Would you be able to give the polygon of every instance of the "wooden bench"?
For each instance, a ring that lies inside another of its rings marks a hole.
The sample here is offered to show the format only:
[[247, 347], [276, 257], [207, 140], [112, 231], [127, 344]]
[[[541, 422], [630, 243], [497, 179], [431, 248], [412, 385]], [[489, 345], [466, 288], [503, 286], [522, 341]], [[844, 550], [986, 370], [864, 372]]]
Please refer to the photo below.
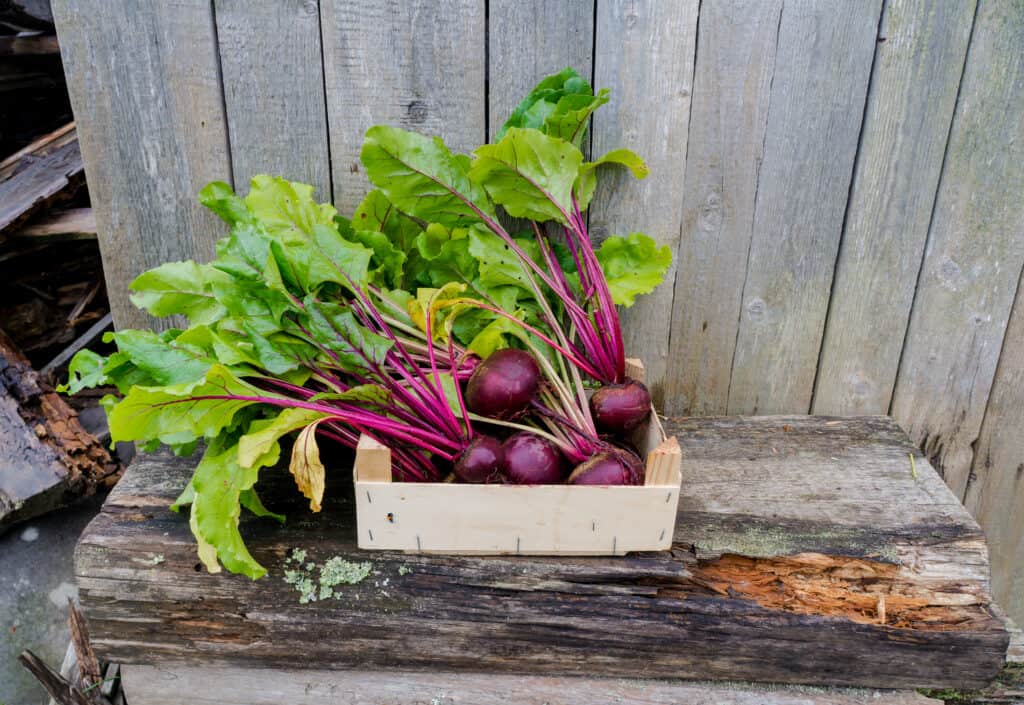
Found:
[[[673, 551], [615, 558], [459, 557], [367, 552], [355, 548], [350, 468], [336, 468], [322, 514], [308, 514], [284, 471], [266, 472], [265, 502], [290, 516], [284, 528], [267, 519], [244, 518], [242, 530], [253, 553], [270, 571], [261, 581], [201, 571], [186, 519], [166, 509], [191, 474], [190, 462], [160, 454], [137, 459], [81, 539], [76, 558], [81, 597], [99, 657], [121, 663], [129, 704], [181, 703], [522, 703], [831, 702], [923, 702], [915, 693], [798, 689], [697, 684], [675, 679], [704, 679], [879, 688], [977, 688], [992, 680], [1004, 662], [1009, 634], [989, 596], [987, 552], [981, 530], [902, 431], [886, 417], [801, 417], [670, 419], [667, 430], [679, 437], [683, 452], [682, 494]], [[362, 582], [337, 588], [342, 597], [299, 605], [299, 593], [282, 578], [289, 553], [297, 547], [319, 564], [333, 556], [372, 564], [372, 573]]]

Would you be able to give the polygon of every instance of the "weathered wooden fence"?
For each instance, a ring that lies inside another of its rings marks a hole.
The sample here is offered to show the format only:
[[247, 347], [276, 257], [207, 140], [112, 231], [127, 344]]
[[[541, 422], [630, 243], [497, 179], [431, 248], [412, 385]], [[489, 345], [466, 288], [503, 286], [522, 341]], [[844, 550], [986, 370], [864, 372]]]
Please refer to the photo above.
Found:
[[608, 179], [595, 200], [590, 222], [596, 233], [641, 229], [671, 247], [677, 256], [667, 284], [627, 313], [628, 344], [648, 361], [655, 391], [670, 414], [890, 413], [919, 441], [989, 534], [997, 598], [1024, 622], [1024, 294], [1019, 293], [1024, 247], [1024, 9], [1019, 0], [596, 0], [180, 0], [147, 4], [129, 0], [53, 0], [118, 325], [150, 324], [127, 302], [126, 284], [142, 270], [170, 259], [209, 258], [222, 229], [195, 202], [195, 193], [207, 180], [225, 179], [242, 188], [255, 173], [272, 172], [312, 183], [344, 211], [351, 211], [368, 187], [357, 156], [365, 128], [380, 121], [441, 135], [454, 147], [468, 150], [499, 127], [520, 95], [541, 76], [570, 64], [614, 94], [594, 120], [592, 149], [627, 145], [647, 158], [653, 175], [644, 182]]

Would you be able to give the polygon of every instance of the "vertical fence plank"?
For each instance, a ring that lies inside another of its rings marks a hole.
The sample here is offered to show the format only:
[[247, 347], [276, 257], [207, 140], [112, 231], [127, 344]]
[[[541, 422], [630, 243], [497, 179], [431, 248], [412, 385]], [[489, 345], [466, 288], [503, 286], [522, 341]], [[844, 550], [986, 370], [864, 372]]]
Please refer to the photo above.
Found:
[[763, 158], [758, 179], [753, 233], [728, 402], [728, 413], [805, 412], [809, 409], [841, 229], [852, 174], [882, 2], [816, 3], [809, 0], [783, 3]]
[[693, 98], [690, 119], [682, 223], [671, 325], [670, 354], [665, 383], [665, 409], [668, 414], [708, 415], [725, 413], [753, 220], [758, 167], [761, 162], [782, 0], [732, 0], [703, 3], [700, 12]]
[[591, 229], [596, 241], [609, 235], [643, 231], [672, 250], [673, 263], [666, 276], [666, 284], [650, 295], [639, 299], [632, 309], [622, 312], [627, 353], [644, 358], [648, 383], [657, 402], [661, 403], [668, 357], [669, 329], [681, 219], [691, 92], [696, 44], [697, 0], [671, 2], [598, 0], [596, 26], [595, 85], [611, 89], [611, 103], [594, 114], [592, 144], [595, 156], [619, 147], [631, 148], [647, 160], [652, 175], [639, 183], [620, 170], [603, 172], [590, 212]]
[[1024, 288], [1019, 287], [1013, 312], [1009, 322], [969, 478], [965, 504], [983, 528], [990, 550], [993, 594], [998, 603], [1019, 624], [1024, 623], [1024, 522], [1024, 429], [1024, 335]]
[[541, 78], [571, 65], [589, 81], [593, 68], [594, 9], [592, 0], [491, 0], [488, 9], [488, 137], [492, 138], [522, 98]]
[[321, 0], [325, 74], [335, 203], [342, 213], [351, 213], [370, 188], [358, 159], [365, 131], [374, 124], [385, 123], [441, 137], [454, 150], [469, 151], [485, 140], [485, 21], [484, 0], [423, 0], [419, 2], [381, 2], [377, 0]]
[[957, 496], [963, 497], [978, 435], [1024, 258], [1024, 122], [1019, 118], [1024, 109], [1024, 16], [1015, 0], [980, 0], [935, 207], [934, 215], [895, 389], [892, 414], [921, 446]]
[[875, 414], [888, 412], [922, 257], [974, 16], [975, 2], [935, 3], [928, 0], [890, 0], [885, 7], [880, 34], [886, 40], [878, 44], [865, 122], [822, 349], [813, 407], [815, 414]]
[[221, 230], [216, 219], [197, 204], [196, 192], [211, 179], [231, 179], [228, 144], [216, 48], [214, 21], [210, 0], [183, 0], [172, 5], [158, 2], [141, 7], [127, 0], [52, 0], [72, 106], [78, 120], [78, 133], [97, 222], [111, 307], [118, 327], [152, 325], [154, 320], [133, 307], [128, 300], [128, 283], [142, 271], [167, 261], [189, 258], [210, 259]]
[[253, 175], [267, 173], [314, 185], [318, 198], [331, 199], [328, 145], [318, 0], [215, 0], [216, 19], [234, 178], [239, 189], [244, 190]]

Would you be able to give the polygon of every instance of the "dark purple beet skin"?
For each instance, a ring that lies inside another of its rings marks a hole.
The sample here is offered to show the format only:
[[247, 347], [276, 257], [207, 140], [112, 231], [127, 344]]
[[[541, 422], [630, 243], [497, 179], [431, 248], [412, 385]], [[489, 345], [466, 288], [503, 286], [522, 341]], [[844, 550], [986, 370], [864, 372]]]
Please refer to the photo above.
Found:
[[476, 434], [454, 464], [454, 472], [461, 481], [469, 483], [479, 483], [498, 482], [501, 478], [502, 444], [499, 440], [490, 436]]
[[619, 449], [613, 449], [596, 454], [576, 467], [568, 479], [568, 484], [583, 485], [639, 485], [643, 483], [644, 471], [642, 462], [635, 456], [627, 451]]
[[636, 429], [647, 419], [650, 412], [651, 400], [650, 394], [645, 385], [640, 382], [630, 380], [623, 384], [606, 384], [595, 392], [590, 400], [590, 408], [596, 427], [601, 431], [608, 433], [628, 433]]
[[538, 389], [541, 375], [537, 363], [529, 353], [516, 349], [503, 349], [493, 353], [477, 367], [470, 378], [466, 388], [466, 402], [469, 409], [480, 415], [495, 418], [508, 418], [526, 409]]
[[502, 445], [504, 475], [510, 483], [531, 485], [544, 484], [560, 484], [564, 480], [567, 470], [565, 460], [558, 448], [548, 440], [533, 433], [524, 431], [510, 436]]

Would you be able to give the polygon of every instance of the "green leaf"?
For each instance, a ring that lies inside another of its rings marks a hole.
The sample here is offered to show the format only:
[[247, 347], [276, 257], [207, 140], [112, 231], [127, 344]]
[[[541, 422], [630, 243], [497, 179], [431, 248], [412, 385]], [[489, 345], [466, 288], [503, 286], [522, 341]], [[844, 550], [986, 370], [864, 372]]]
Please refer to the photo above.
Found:
[[170, 510], [178, 513], [185, 507], [189, 506], [193, 503], [195, 496], [195, 491], [191, 481], [190, 481], [175, 501], [169, 506]]
[[232, 226], [238, 223], [250, 222], [252, 217], [241, 198], [236, 195], [231, 186], [224, 182], [215, 181], [206, 185], [199, 193], [199, 200], [201, 204], [208, 208]]
[[544, 120], [544, 132], [550, 136], [563, 139], [574, 144], [577, 148], [581, 148], [586, 131], [588, 121], [595, 110], [609, 101], [610, 90], [606, 89], [601, 89], [596, 96], [585, 94], [574, 94], [566, 95], [560, 98], [551, 114]]
[[659, 247], [653, 239], [641, 233], [632, 233], [627, 237], [613, 236], [605, 240], [596, 254], [598, 260], [605, 275], [614, 304], [632, 306], [637, 295], [648, 294], [661, 283], [672, 259], [670, 248], [666, 245]]
[[423, 230], [416, 222], [406, 216], [388, 200], [382, 191], [375, 189], [369, 192], [353, 214], [350, 227], [355, 231], [368, 230], [381, 232], [387, 235], [391, 243], [401, 252], [408, 253], [415, 237]]
[[258, 469], [244, 469], [237, 462], [238, 448], [230, 439], [218, 438], [211, 442], [195, 471], [191, 483], [194, 489], [190, 525], [199, 545], [199, 556], [210, 572], [219, 572], [218, 561], [232, 572], [243, 574], [253, 579], [261, 577], [267, 572], [251, 555], [245, 545], [238, 528], [241, 511], [241, 492], [252, 488], [258, 476]]
[[516, 323], [504, 317], [496, 317], [477, 334], [468, 345], [467, 349], [485, 359], [495, 351], [508, 347], [508, 342], [504, 336], [522, 329]]
[[[582, 99], [593, 99], [591, 85], [569, 66], [556, 74], [550, 75], [541, 80], [519, 104], [497, 133], [495, 140], [501, 140], [510, 128], [525, 128], [544, 129], [548, 120], [555, 112], [560, 102], [567, 97], [578, 96]], [[569, 110], [567, 105], [563, 110]]]
[[401, 211], [424, 221], [440, 223], [449, 227], [464, 226], [480, 219], [474, 207], [489, 216], [494, 217], [494, 211], [483, 189], [469, 178], [469, 157], [451, 152], [440, 138], [433, 138], [392, 127], [377, 125], [367, 131], [361, 153], [361, 159], [369, 179]]
[[285, 408], [275, 418], [255, 421], [250, 425], [249, 432], [240, 438], [238, 444], [238, 461], [241, 466], [247, 468], [255, 466], [260, 467], [276, 463], [280, 453], [279, 441], [281, 437], [326, 417], [326, 413], [302, 408]]
[[332, 303], [319, 301], [310, 296], [305, 299], [304, 319], [308, 330], [317, 342], [329, 348], [338, 358], [338, 362], [353, 371], [362, 371], [368, 367], [364, 355], [375, 364], [381, 364], [393, 344], [390, 340], [373, 332], [358, 322], [353, 313], [346, 307]]
[[474, 152], [475, 158], [470, 174], [471, 178], [483, 185], [495, 203], [501, 204], [511, 216], [540, 221], [555, 220], [565, 225], [572, 210], [572, 190], [583, 160], [581, 151], [568, 142], [545, 135], [537, 130], [511, 128], [499, 143], [480, 147]]
[[469, 251], [469, 233], [477, 228], [455, 228], [451, 229], [436, 223], [432, 223], [415, 238], [409, 263], [406, 269], [413, 283], [427, 287], [438, 288], [451, 281], [472, 282], [477, 274], [477, 260]]
[[330, 226], [333, 230], [336, 210], [330, 203], [318, 204], [314, 198], [314, 188], [310, 185], [288, 181], [280, 177], [258, 175], [251, 178], [249, 194], [244, 199], [245, 205], [251, 213], [275, 238], [288, 242], [302, 239], [299, 234], [311, 235], [316, 225]]
[[[530, 286], [522, 264], [519, 258], [504, 241], [492, 232], [476, 229], [470, 232], [469, 245], [469, 253], [479, 261], [479, 284], [489, 291], [495, 288], [513, 286], [519, 288], [521, 292], [533, 297], [533, 290]], [[518, 244], [532, 260], [538, 263], [541, 259], [539, 246], [533, 238], [515, 238]], [[510, 306], [502, 306], [507, 310], [511, 310]]]
[[392, 287], [400, 287], [403, 279], [404, 265], [407, 257], [404, 251], [397, 248], [385, 233], [373, 230], [357, 230], [352, 232], [352, 239], [366, 247], [372, 251], [372, 260], [378, 265], [373, 270], [370, 277], [373, 282]]
[[162, 317], [178, 314], [185, 315], [193, 325], [211, 323], [225, 315], [225, 309], [217, 300], [213, 292], [215, 283], [223, 285], [230, 281], [230, 276], [210, 265], [201, 265], [191, 261], [170, 262], [143, 273], [130, 284], [130, 298], [133, 304], [155, 316]]
[[169, 444], [186, 442], [199, 438], [213, 438], [230, 426], [237, 412], [258, 402], [234, 398], [238, 396], [272, 398], [276, 397], [240, 379], [224, 366], [217, 364], [211, 367], [204, 378], [197, 381], [165, 386], [133, 387], [124, 398], [111, 409], [108, 415], [112, 442], [135, 440], [143, 441], [156, 440]]
[[136, 368], [148, 376], [150, 385], [174, 385], [193, 382], [204, 377], [216, 360], [208, 351], [198, 346], [182, 342], [180, 337], [169, 339], [150, 331], [129, 329], [107, 334], [104, 339], [108, 341], [115, 340], [120, 353], [126, 356]]
[[240, 491], [240, 501], [241, 505], [257, 517], [263, 517], [275, 519], [282, 525], [286, 523], [286, 519], [285, 515], [273, 512], [267, 509], [263, 504], [261, 499], [257, 493], [255, 487]]
[[343, 238], [333, 226], [317, 224], [312, 227], [311, 233], [298, 240], [271, 243], [271, 253], [284, 281], [295, 294], [302, 295], [314, 291], [324, 282], [332, 282], [348, 288], [353, 284], [360, 285], [365, 283], [373, 250]]
[[96, 387], [108, 383], [108, 381], [103, 369], [107, 360], [102, 356], [88, 349], [84, 349], [75, 354], [68, 367], [68, 382], [57, 386], [57, 391], [62, 393], [75, 394], [84, 389]]
[[597, 185], [596, 170], [599, 166], [613, 164], [623, 166], [629, 169], [635, 178], [644, 179], [649, 173], [649, 169], [643, 159], [629, 149], [617, 149], [609, 152], [596, 161], [584, 163], [580, 169], [578, 178], [574, 189], [581, 210], [586, 210], [592, 198]]

